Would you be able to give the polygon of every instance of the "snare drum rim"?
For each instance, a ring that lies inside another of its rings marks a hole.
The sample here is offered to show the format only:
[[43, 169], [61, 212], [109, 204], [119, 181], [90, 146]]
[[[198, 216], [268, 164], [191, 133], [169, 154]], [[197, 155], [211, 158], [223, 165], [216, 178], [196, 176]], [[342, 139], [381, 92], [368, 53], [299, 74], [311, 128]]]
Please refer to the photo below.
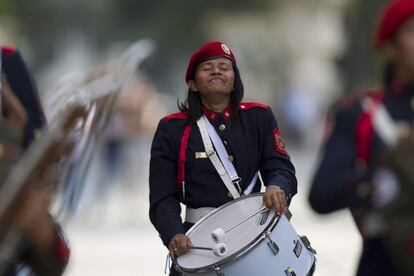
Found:
[[[218, 269], [225, 265], [238, 259], [244, 255], [259, 244], [263, 240], [265, 239], [268, 234], [272, 231], [279, 221], [280, 217], [274, 214], [272, 220], [264, 230], [254, 239], [244, 247], [239, 250], [233, 254], [217, 262], [207, 266], [203, 266], [198, 268], [185, 268], [180, 266], [177, 261], [175, 265], [178, 271], [184, 272], [195, 273], [211, 271]], [[191, 234], [199, 225], [212, 216], [216, 213], [230, 205], [234, 204], [239, 201], [252, 197], [263, 196], [264, 193], [252, 193], [252, 194], [238, 198], [223, 205], [214, 210], [210, 213], [197, 222], [186, 234], [187, 235]]]

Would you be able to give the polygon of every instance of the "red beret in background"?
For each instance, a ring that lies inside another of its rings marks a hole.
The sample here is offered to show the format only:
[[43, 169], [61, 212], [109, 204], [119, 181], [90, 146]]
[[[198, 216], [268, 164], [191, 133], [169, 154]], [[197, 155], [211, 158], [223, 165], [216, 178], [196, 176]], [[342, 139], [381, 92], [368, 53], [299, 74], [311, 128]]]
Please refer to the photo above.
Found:
[[385, 8], [380, 19], [377, 31], [375, 37], [375, 47], [379, 50], [384, 44], [384, 42], [391, 38], [394, 34], [405, 21], [414, 15], [414, 0], [392, 0]]

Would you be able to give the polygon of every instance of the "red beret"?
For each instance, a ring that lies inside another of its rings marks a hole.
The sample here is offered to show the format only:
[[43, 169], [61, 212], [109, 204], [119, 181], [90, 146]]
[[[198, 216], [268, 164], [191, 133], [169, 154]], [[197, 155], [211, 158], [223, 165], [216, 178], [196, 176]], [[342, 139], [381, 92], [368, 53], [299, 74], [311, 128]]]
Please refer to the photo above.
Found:
[[390, 4], [386, 6], [381, 17], [375, 38], [375, 46], [378, 50], [383, 46], [384, 42], [391, 38], [401, 25], [409, 18], [414, 15], [414, 0], [392, 0]]
[[203, 62], [207, 60], [216, 58], [225, 57], [229, 59], [236, 65], [236, 60], [232, 51], [224, 43], [220, 42], [209, 42], [196, 51], [191, 57], [188, 66], [185, 77], [187, 84], [189, 80], [194, 78], [194, 73], [198, 65]]

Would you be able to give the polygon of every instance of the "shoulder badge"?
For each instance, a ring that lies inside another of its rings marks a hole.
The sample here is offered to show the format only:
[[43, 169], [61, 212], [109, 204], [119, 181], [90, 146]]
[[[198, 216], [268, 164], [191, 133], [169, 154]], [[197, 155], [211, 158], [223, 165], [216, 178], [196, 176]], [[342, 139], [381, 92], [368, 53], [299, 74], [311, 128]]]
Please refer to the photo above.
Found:
[[273, 131], [273, 135], [275, 144], [275, 150], [283, 155], [287, 155], [287, 154], [283, 137], [282, 136], [278, 129], [274, 129]]

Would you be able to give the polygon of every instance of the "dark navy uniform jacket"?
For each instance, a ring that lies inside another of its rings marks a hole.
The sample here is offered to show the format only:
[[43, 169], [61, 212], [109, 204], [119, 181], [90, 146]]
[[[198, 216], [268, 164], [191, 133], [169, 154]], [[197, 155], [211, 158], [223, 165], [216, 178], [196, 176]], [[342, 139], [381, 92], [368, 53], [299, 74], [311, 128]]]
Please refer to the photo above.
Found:
[[[160, 121], [154, 137], [151, 150], [150, 171], [150, 219], [159, 233], [165, 245], [168, 245], [172, 237], [176, 234], [185, 232], [180, 215], [181, 211], [180, 202], [192, 208], [209, 207], [218, 207], [232, 200], [232, 198], [211, 162], [204, 153], [205, 151], [200, 132], [195, 123], [190, 129], [185, 125], [186, 112], [181, 112], [167, 116]], [[276, 185], [283, 189], [289, 200], [297, 192], [297, 182], [295, 176], [295, 170], [286, 151], [274, 116], [270, 107], [256, 103], [241, 103], [240, 108], [240, 121], [232, 119], [230, 109], [226, 109], [222, 114], [216, 114], [204, 108], [204, 113], [215, 128], [221, 138], [241, 180], [241, 189], [245, 190], [259, 169], [265, 185]], [[183, 169], [180, 169], [180, 152], [186, 159]], [[254, 187], [253, 192], [259, 192], [261, 187], [258, 180]], [[182, 145], [187, 145], [186, 151], [182, 150]]]
[[371, 182], [372, 175], [378, 167], [378, 162], [386, 147], [373, 129], [372, 118], [362, 107], [364, 99], [368, 97], [376, 101], [382, 102], [389, 114], [396, 123], [412, 127], [414, 116], [414, 88], [395, 87], [384, 93], [380, 91], [373, 91], [350, 99], [346, 99], [335, 106], [328, 120], [328, 131], [320, 163], [315, 174], [309, 196], [310, 203], [313, 209], [320, 213], [327, 213], [346, 208], [350, 208], [351, 212], [364, 239], [364, 247], [359, 269], [358, 275], [368, 272], [369, 275], [399, 275], [394, 269], [380, 240], [369, 236], [366, 232], [367, 226], [364, 219], [373, 211], [372, 198], [373, 188]]
[[20, 53], [17, 49], [10, 47], [1, 47], [1, 69], [14, 93], [21, 103], [27, 113], [28, 121], [25, 133], [24, 142], [24, 147], [28, 147], [28, 146], [34, 138], [35, 131], [42, 128], [45, 125], [46, 121], [41, 104], [37, 89], [33, 79], [25, 63], [24, 62]]

